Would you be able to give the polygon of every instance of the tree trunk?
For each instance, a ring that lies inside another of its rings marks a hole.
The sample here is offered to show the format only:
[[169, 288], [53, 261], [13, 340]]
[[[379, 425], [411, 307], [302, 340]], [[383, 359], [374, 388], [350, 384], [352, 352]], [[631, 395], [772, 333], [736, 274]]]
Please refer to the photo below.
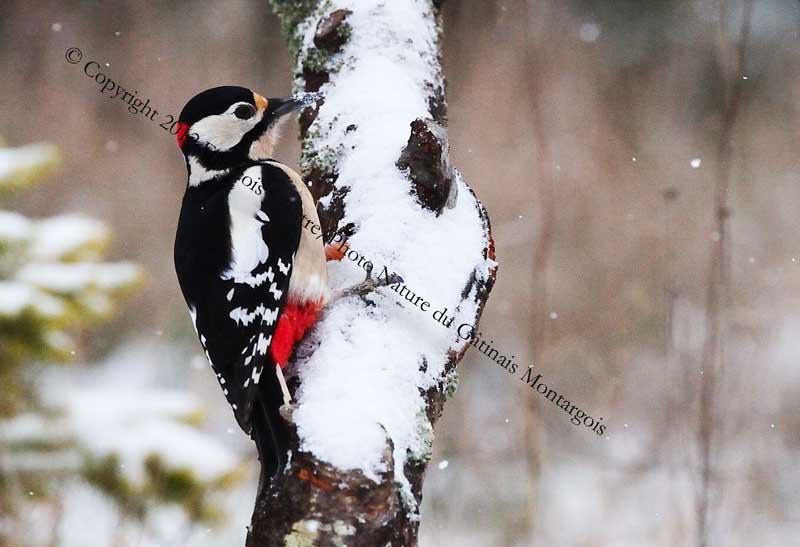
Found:
[[295, 405], [285, 413], [292, 432], [292, 456], [284, 473], [258, 493], [247, 546], [328, 546], [369, 547], [416, 546], [424, 474], [431, 455], [433, 428], [457, 382], [455, 367], [465, 353], [495, 278], [496, 266], [488, 216], [459, 173], [449, 165], [444, 87], [440, 61], [440, 3], [426, 0], [307, 0], [301, 1], [273, 0], [273, 7], [281, 19], [296, 66], [296, 88], [321, 94], [315, 106], [305, 109], [300, 118], [303, 147], [301, 170], [318, 203], [324, 239], [347, 240], [345, 259], [330, 266], [333, 289], [359, 284], [371, 262], [373, 277], [398, 273], [403, 280], [364, 294], [337, 299], [298, 350], [289, 372]]

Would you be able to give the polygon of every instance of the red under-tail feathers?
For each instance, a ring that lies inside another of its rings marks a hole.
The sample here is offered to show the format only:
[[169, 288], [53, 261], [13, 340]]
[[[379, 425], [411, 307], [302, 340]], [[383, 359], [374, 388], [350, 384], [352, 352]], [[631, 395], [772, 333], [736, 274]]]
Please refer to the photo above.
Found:
[[314, 325], [318, 318], [322, 308], [319, 302], [311, 301], [300, 303], [290, 300], [285, 306], [276, 328], [270, 347], [270, 352], [273, 359], [281, 368], [285, 367], [295, 346], [303, 337], [308, 330]]

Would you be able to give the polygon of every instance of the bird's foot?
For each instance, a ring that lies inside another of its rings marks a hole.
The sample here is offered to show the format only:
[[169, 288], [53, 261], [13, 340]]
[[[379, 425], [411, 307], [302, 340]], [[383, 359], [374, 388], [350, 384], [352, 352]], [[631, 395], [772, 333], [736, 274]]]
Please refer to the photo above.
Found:
[[333, 301], [352, 296], [359, 296], [364, 302], [369, 303], [366, 299], [367, 296], [378, 288], [390, 285], [396, 283], [401, 283], [404, 281], [402, 277], [394, 273], [386, 276], [376, 278], [372, 277], [372, 267], [366, 270], [366, 276], [365, 280], [358, 284], [342, 290], [334, 291]]

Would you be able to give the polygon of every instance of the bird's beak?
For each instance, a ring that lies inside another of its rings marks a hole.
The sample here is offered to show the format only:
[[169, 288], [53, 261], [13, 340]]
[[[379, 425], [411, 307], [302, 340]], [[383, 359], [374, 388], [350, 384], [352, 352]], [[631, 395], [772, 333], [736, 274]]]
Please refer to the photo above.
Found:
[[267, 103], [266, 111], [274, 119], [296, 111], [302, 108], [307, 104], [303, 101], [293, 97], [289, 98], [272, 98], [266, 99]]

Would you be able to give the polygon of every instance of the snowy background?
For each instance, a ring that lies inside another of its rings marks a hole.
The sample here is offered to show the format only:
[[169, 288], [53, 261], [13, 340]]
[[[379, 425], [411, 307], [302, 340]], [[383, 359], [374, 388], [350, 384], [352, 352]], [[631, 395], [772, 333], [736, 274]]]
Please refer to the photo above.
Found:
[[[566, 414], [473, 349], [461, 363], [461, 384], [438, 425], [434, 455], [425, 483], [421, 541], [422, 547], [696, 545], [698, 478], [698, 406], [710, 248], [714, 236], [712, 201], [731, 54], [741, 22], [741, 3], [700, 0], [594, 2], [575, 0], [452, 2], [445, 9], [444, 65], [448, 86], [451, 157], [491, 214], [500, 272], [480, 327], [484, 337], [523, 366], [534, 363], [549, 384], [607, 425], [605, 437], [571, 424]], [[0, 547], [226, 546], [243, 544], [257, 480], [254, 449], [239, 431], [199, 349], [172, 269], [172, 243], [186, 172], [173, 138], [151, 121], [100, 94], [96, 84], [63, 58], [66, 48], [78, 47], [118, 83], [150, 100], [163, 113], [177, 114], [188, 96], [213, 85], [240, 84], [272, 97], [289, 94], [291, 69], [285, 44], [267, 1], [148, 6], [133, 1], [102, 4], [10, 1], [0, 5], [0, 138], [0, 213], [0, 329], [8, 329], [6, 317], [33, 319], [41, 352], [22, 352], [0, 331], [0, 378]], [[730, 283], [724, 373], [718, 391], [710, 522], [712, 545], [790, 545], [800, 530], [799, 314], [800, 288], [798, 149], [800, 46], [800, 5], [789, 0], [755, 1], [740, 110], [732, 136]], [[276, 157], [295, 165], [300, 151], [290, 131]]]

